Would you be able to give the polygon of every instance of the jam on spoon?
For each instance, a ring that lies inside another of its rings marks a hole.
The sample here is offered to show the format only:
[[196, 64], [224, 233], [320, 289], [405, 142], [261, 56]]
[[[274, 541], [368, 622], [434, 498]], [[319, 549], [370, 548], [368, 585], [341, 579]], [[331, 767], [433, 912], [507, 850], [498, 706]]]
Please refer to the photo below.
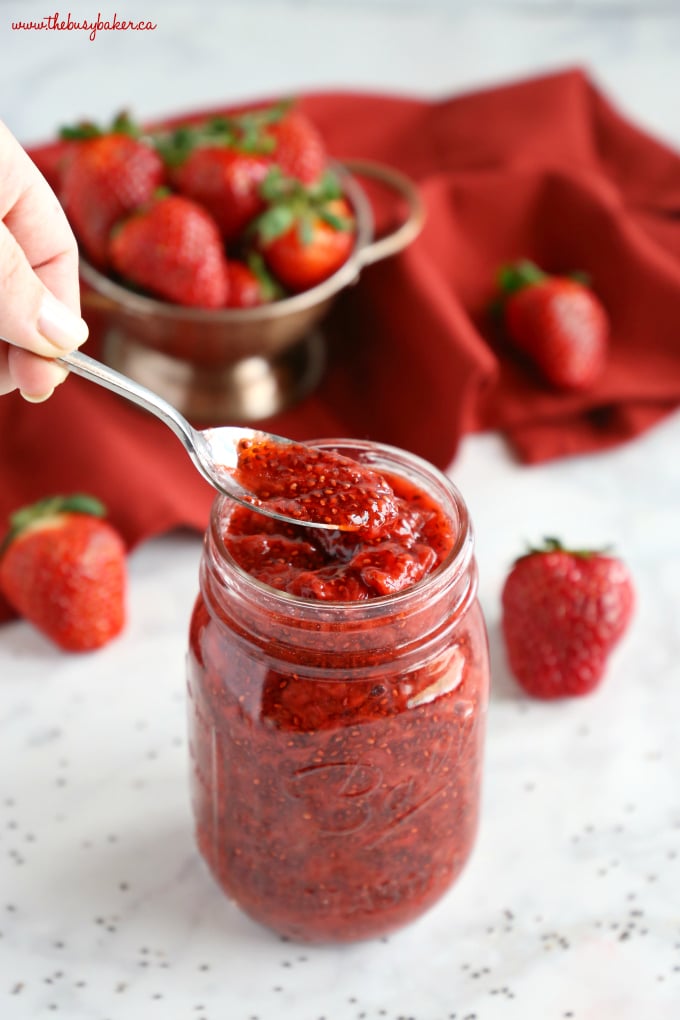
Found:
[[293, 518], [297, 521], [330, 525], [340, 530], [360, 530], [364, 538], [376, 535], [397, 519], [398, 508], [392, 488], [380, 474], [339, 453], [292, 442], [282, 444], [261, 433], [257, 438], [241, 440], [237, 445], [238, 459], [234, 477], [243, 488], [254, 495], [253, 506], [271, 508], [281, 516]]
[[56, 359], [71, 371], [114, 392], [156, 416], [173, 431], [204, 478], [219, 491], [267, 516], [286, 522], [322, 529], [353, 530], [360, 527], [369, 533], [396, 516], [389, 489], [376, 473], [339, 454], [325, 453], [262, 431], [232, 426], [196, 430], [174, 406], [143, 385], [76, 350]]

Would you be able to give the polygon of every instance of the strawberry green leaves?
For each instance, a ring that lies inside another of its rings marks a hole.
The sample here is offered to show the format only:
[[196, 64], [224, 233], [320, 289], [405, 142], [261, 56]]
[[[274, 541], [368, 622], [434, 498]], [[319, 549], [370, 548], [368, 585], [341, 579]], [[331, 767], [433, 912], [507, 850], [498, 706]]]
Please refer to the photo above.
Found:
[[66, 496], [59, 495], [47, 497], [16, 511], [11, 515], [9, 531], [0, 549], [0, 553], [21, 533], [33, 525], [43, 520], [66, 512], [86, 514], [97, 517], [105, 517], [106, 509], [99, 500], [86, 494], [74, 494]]

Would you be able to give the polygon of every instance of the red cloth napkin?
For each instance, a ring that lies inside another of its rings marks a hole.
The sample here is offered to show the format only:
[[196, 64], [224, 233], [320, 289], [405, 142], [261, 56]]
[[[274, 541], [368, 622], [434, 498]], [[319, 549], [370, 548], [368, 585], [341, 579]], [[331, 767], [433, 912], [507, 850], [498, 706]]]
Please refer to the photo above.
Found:
[[[365, 269], [358, 284], [341, 295], [328, 319], [329, 367], [317, 391], [296, 407], [265, 422], [267, 428], [297, 438], [339, 435], [369, 438], [405, 447], [446, 468], [468, 431], [499, 429], [525, 463], [605, 448], [640, 433], [680, 403], [680, 157], [621, 117], [578, 69], [436, 102], [372, 94], [330, 93], [305, 96], [301, 104], [320, 127], [334, 156], [374, 158], [405, 171], [419, 183], [427, 206], [427, 223], [421, 235], [403, 254]], [[0, 520], [22, 503], [56, 491], [89, 491], [103, 499], [130, 544], [175, 526], [204, 529], [213, 496], [174, 437], [157, 420], [81, 379], [71, 378], [45, 405], [28, 406], [16, 394], [0, 400]], [[525, 256], [554, 271], [586, 270], [608, 309], [613, 328], [609, 371], [594, 390], [580, 395], [552, 392], [495, 337], [488, 313], [498, 265]], [[85, 349], [97, 354], [96, 330]]]

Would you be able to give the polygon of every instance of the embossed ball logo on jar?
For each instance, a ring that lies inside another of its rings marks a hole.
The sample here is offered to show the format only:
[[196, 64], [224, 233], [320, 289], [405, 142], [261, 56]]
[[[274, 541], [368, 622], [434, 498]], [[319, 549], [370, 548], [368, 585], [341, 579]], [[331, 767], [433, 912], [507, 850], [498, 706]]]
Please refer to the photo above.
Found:
[[302, 820], [312, 822], [322, 832], [335, 835], [347, 835], [354, 834], [365, 828], [371, 821], [375, 810], [374, 803], [379, 796], [383, 782], [383, 770], [379, 767], [359, 762], [339, 762], [313, 765], [296, 770], [286, 783], [286, 791], [294, 800], [299, 801]]
[[[460, 775], [475, 744], [473, 737], [477, 716], [471, 703], [459, 698], [449, 709], [442, 708], [445, 728], [434, 735], [432, 745], [424, 748], [414, 770], [412, 760], [403, 768], [393, 752], [395, 742], [382, 730], [371, 730], [369, 735], [361, 734], [356, 742], [364, 740], [373, 761], [361, 760], [316, 763], [296, 769], [284, 782], [285, 793], [297, 804], [298, 818], [328, 837], [359, 837], [359, 844], [369, 849], [400, 835], [400, 829], [418, 824], [418, 815], [426, 809], [441, 795], [455, 797]], [[375, 764], [375, 757], [382, 751], [386, 757], [385, 767]], [[417, 704], [427, 704], [431, 699], [422, 696]], [[457, 724], [451, 727], [451, 716]]]

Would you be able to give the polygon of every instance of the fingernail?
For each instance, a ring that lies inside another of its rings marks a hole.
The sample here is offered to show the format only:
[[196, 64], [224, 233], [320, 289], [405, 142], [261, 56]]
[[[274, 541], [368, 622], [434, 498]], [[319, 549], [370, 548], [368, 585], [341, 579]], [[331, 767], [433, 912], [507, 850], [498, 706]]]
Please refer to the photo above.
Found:
[[46, 339], [56, 347], [66, 350], [79, 346], [88, 338], [88, 327], [84, 320], [74, 313], [65, 305], [59, 301], [50, 293], [46, 293], [41, 304], [38, 320], [38, 329]]
[[22, 398], [26, 401], [33, 404], [38, 404], [46, 401], [54, 393], [54, 388], [45, 393], [37, 395], [30, 394], [20, 391]]

